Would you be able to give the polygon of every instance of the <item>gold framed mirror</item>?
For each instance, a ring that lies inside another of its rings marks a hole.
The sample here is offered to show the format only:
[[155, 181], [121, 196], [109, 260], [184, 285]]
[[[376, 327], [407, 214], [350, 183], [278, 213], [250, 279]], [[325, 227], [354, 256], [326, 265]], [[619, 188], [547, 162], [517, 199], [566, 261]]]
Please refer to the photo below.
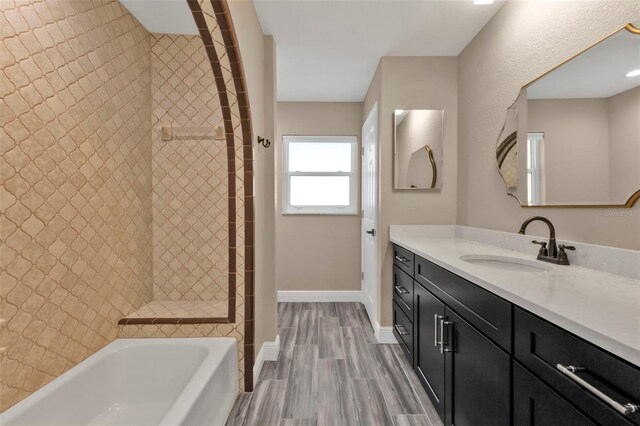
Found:
[[505, 121], [496, 145], [496, 159], [497, 169], [504, 181], [508, 194], [517, 199], [522, 207], [599, 207], [618, 208], [632, 207], [640, 195], [640, 30], [632, 24], [628, 25], [558, 65], [522, 87], [516, 101], [507, 109]]

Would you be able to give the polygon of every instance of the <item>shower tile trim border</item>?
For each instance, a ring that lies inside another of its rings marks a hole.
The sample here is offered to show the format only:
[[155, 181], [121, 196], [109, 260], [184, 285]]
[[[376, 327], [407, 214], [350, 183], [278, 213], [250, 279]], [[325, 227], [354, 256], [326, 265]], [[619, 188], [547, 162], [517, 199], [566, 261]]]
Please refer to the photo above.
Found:
[[118, 325], [139, 325], [162, 324], [198, 324], [221, 323], [227, 324], [231, 323], [228, 317], [190, 317], [172, 318], [150, 317], [148, 318], [124, 318], [118, 321]]
[[[224, 41], [226, 53], [229, 61], [238, 104], [242, 134], [244, 177], [244, 216], [245, 236], [244, 271], [244, 315], [244, 377], [245, 391], [253, 391], [253, 376], [247, 373], [252, 371], [254, 359], [254, 225], [253, 160], [253, 138], [251, 114], [240, 51], [230, 11], [226, 0], [210, 0]], [[230, 242], [235, 241], [236, 224], [235, 185], [236, 170], [235, 165], [235, 137], [226, 87], [220, 63], [208, 25], [198, 0], [187, 0], [211, 64], [219, 94], [227, 144], [228, 165], [230, 178], [229, 183], [229, 239], [230, 243], [229, 282], [229, 308], [227, 321], [231, 323], [235, 322], [236, 284], [236, 246]]]

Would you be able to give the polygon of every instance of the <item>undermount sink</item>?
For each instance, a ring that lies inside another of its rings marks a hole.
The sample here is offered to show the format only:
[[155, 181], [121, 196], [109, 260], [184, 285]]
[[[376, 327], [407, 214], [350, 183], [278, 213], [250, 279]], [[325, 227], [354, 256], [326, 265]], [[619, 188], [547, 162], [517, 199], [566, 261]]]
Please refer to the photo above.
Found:
[[523, 272], [530, 272], [534, 273], [547, 272], [554, 270], [550, 267], [545, 265], [540, 262], [518, 258], [505, 256], [487, 255], [474, 254], [460, 256], [460, 259], [468, 263], [502, 271]]

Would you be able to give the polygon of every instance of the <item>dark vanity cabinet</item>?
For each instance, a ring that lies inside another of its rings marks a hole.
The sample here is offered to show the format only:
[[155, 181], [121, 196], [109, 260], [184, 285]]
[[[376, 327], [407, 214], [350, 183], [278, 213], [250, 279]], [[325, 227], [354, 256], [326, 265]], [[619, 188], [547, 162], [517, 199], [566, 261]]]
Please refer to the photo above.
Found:
[[[428, 395], [445, 424], [468, 425], [488, 424], [495, 425], [509, 425], [509, 416], [510, 358], [496, 345], [489, 340], [421, 285], [416, 283], [415, 294], [415, 308], [414, 322], [416, 329], [414, 341], [414, 368]], [[485, 389], [485, 392], [477, 392], [476, 389]]]
[[413, 345], [414, 347], [413, 305], [414, 294], [413, 269], [414, 254], [405, 249], [395, 246], [394, 250], [393, 287], [393, 333], [408, 359], [413, 363], [414, 353]]
[[[445, 425], [508, 425], [510, 421], [510, 392], [511, 362], [509, 354], [474, 326], [473, 322], [481, 322], [483, 327], [489, 327], [492, 333], [502, 332], [505, 322], [510, 323], [511, 308], [500, 310], [502, 301], [490, 301], [491, 294], [473, 293], [467, 298], [460, 286], [470, 286], [468, 282], [417, 256], [411, 257], [404, 254], [403, 259], [412, 258], [414, 277], [409, 276], [400, 266], [401, 259], [394, 258], [394, 318], [399, 318], [395, 311], [404, 311], [400, 306], [407, 302], [401, 300], [398, 291], [398, 285], [406, 289], [409, 278], [413, 283], [413, 302], [408, 311], [412, 312], [413, 344], [410, 358], [419, 379]], [[510, 341], [510, 327], [502, 343], [508, 345]], [[394, 323], [394, 328], [403, 327], [401, 323]], [[504, 322], [500, 315], [506, 315]], [[399, 339], [403, 347], [405, 342]]]
[[[541, 426], [556, 425], [640, 425], [640, 412], [633, 412], [640, 401], [640, 368], [630, 364], [431, 262], [399, 246], [394, 246], [393, 287], [394, 333], [443, 422], [446, 426], [517, 425]], [[575, 372], [561, 370], [562, 366], [572, 369], [576, 367]]]

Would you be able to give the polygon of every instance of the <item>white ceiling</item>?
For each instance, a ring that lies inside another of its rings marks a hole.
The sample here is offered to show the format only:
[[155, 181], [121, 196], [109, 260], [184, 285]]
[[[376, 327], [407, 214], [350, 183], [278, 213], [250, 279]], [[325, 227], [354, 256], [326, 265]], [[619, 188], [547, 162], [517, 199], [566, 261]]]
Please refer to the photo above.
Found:
[[[471, 0], [254, 0], [263, 33], [274, 36], [277, 45], [278, 101], [362, 101], [365, 95], [381, 56], [457, 56], [507, 0], [498, 0], [492, 5], [474, 5]], [[186, 0], [119, 0], [142, 24], [150, 33], [199, 34]]]
[[531, 85], [527, 90], [527, 99], [564, 99], [587, 98], [607, 98], [636, 87], [640, 86], [640, 76], [632, 77], [624, 77], [630, 71], [640, 69], [640, 36], [632, 34], [625, 30], [599, 44], [558, 68]]
[[421, 0], [415, 1], [383, 0], [255, 0], [255, 7], [264, 33], [274, 36], [277, 48], [277, 69], [278, 101], [362, 101], [365, 95], [381, 56], [457, 56], [499, 9], [505, 3], [500, 0], [491, 5], [474, 5], [472, 0]]
[[155, 33], [198, 35], [198, 31], [191, 12], [186, 0], [119, 0], [122, 5], [150, 32]]

